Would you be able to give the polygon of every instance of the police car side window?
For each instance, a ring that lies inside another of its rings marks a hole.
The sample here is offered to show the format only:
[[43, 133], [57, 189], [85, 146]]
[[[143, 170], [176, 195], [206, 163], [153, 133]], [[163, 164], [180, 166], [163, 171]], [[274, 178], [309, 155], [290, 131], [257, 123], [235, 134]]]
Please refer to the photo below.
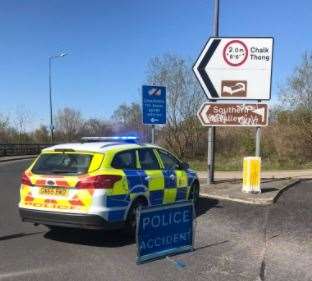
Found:
[[155, 170], [160, 169], [160, 167], [157, 159], [152, 149], [140, 149], [138, 150], [140, 163], [143, 170]]
[[159, 155], [163, 163], [165, 169], [171, 169], [169, 170], [178, 169], [180, 168], [180, 163], [175, 157], [171, 155], [167, 152], [160, 150], [158, 150]]
[[136, 169], [136, 155], [135, 150], [131, 150], [122, 152], [116, 154], [111, 164], [112, 167], [118, 169]]

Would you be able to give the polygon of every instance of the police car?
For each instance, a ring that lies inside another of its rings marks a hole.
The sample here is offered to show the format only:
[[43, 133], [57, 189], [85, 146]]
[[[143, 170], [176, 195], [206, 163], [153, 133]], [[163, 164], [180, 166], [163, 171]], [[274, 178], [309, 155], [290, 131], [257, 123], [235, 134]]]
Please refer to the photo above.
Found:
[[92, 229], [113, 229], [127, 227], [130, 231], [134, 231], [136, 226], [136, 210], [140, 207], [163, 205], [185, 200], [194, 200], [195, 205], [198, 205], [199, 189], [199, 181], [195, 172], [191, 170], [187, 164], [179, 160], [172, 154], [158, 146], [147, 144], [140, 144], [135, 137], [90, 137], [83, 138], [81, 143], [60, 144], [42, 150], [41, 154], [23, 174], [21, 180], [19, 210], [22, 221], [45, 225], [51, 228], [64, 227], [70, 227]]

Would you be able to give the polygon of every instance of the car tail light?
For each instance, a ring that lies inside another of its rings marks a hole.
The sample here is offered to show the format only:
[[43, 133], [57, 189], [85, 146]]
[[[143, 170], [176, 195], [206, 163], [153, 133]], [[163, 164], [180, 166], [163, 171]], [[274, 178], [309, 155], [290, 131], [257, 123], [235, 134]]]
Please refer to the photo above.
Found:
[[92, 176], [81, 179], [76, 185], [76, 188], [81, 189], [85, 188], [88, 189], [106, 189], [113, 188], [113, 185], [122, 178], [121, 176], [117, 175], [100, 175], [96, 176]]
[[25, 185], [32, 186], [33, 185], [30, 180], [29, 177], [24, 173], [26, 172], [24, 172], [21, 177], [21, 183]]

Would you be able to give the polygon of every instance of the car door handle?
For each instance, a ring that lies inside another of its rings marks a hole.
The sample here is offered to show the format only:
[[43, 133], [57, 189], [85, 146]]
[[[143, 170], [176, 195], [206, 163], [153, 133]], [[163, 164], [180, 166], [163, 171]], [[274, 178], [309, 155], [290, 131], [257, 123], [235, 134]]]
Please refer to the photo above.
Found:
[[175, 179], [175, 175], [172, 174], [169, 176], [171, 180], [174, 180]]

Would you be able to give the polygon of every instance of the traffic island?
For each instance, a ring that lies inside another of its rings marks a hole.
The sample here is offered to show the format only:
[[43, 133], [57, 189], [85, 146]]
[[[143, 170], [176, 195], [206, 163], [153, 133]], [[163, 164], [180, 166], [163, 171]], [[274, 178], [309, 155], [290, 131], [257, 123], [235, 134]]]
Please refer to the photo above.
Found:
[[261, 193], [255, 194], [242, 192], [242, 180], [229, 180], [219, 181], [213, 184], [209, 185], [205, 184], [201, 184], [200, 192], [200, 196], [213, 199], [224, 200], [242, 203], [258, 205], [269, 205], [274, 203], [278, 198], [282, 192], [286, 190], [290, 187], [298, 183], [301, 179], [295, 179], [288, 178], [284, 179], [261, 179]]

